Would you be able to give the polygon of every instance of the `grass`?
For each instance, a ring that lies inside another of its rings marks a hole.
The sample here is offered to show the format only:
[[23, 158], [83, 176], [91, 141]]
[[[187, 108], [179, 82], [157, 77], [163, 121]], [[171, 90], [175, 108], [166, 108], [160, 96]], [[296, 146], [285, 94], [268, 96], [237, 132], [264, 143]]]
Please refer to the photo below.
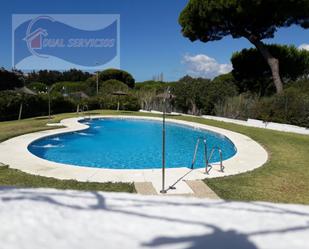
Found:
[[[21, 171], [4, 166], [0, 167], [0, 186], [6, 186], [38, 188], [46, 188], [69, 189], [91, 191], [128, 192], [132, 193], [136, 192], [133, 184], [125, 183], [106, 183], [84, 182], [80, 182], [73, 180], [60, 180], [53, 178], [37, 176], [25, 173]], [[17, 121], [0, 122], [0, 142], [4, 141], [12, 137], [32, 132], [50, 129], [56, 129], [51, 127], [47, 127], [48, 118], [33, 118]], [[58, 122], [63, 119], [76, 116], [76, 114], [62, 114], [54, 116], [51, 122]], [[105, 114], [109, 114], [108, 110]]]
[[47, 188], [66, 189], [70, 189], [88, 191], [97, 191], [120, 192], [124, 192], [135, 193], [134, 184], [118, 183], [106, 183], [84, 182], [80, 182], [73, 180], [60, 180], [53, 178], [44, 177], [32, 175], [23, 172], [15, 169], [11, 169], [6, 166], [0, 168], [0, 185], [5, 186], [9, 186], [31, 188]]
[[[194, 117], [173, 117], [171, 118], [186, 120], [214, 126], [227, 129], [247, 135], [264, 146], [269, 153], [270, 157], [269, 161], [262, 167], [250, 172], [234, 176], [204, 180], [221, 198], [229, 200], [254, 201], [265, 201], [309, 204], [309, 136], [274, 131], [237, 125]], [[92, 183], [81, 183], [74, 181], [65, 181], [31, 175], [12, 169], [0, 169], [0, 185], [27, 187], [48, 187], [66, 189], [93, 190], [112, 191], [135, 192], [134, 188], [132, 184]], [[11, 137], [34, 131], [44, 130], [51, 128], [46, 127], [47, 119], [28, 119], [20, 121], [0, 122], [0, 141], [3, 141]], [[158, 115], [132, 112], [98, 111], [94, 112], [104, 114], [117, 114], [147, 116], [156, 116]], [[54, 116], [53, 123], [65, 118], [76, 116], [75, 114], [62, 114]]]
[[206, 120], [198, 118], [182, 117], [181, 119], [192, 121], [227, 129], [247, 135], [261, 144], [268, 152], [270, 157], [267, 163], [263, 166], [251, 172], [233, 176], [204, 180], [207, 185], [214, 190], [219, 197], [228, 200], [251, 201], [266, 201], [288, 203], [294, 203], [309, 204], [309, 136], [268, 130], [264, 129], [248, 127], [216, 121]]

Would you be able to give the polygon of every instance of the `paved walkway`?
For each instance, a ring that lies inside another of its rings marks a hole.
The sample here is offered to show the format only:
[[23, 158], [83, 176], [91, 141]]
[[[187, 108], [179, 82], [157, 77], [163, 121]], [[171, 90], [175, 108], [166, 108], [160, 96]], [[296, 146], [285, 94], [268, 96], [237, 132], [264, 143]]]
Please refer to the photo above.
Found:
[[95, 249], [136, 249], [140, 248], [177, 249], [298, 249], [307, 249], [309, 242], [309, 206], [276, 204], [260, 202], [253, 202], [249, 203], [204, 199], [176, 197], [172, 198], [159, 196], [143, 196], [139, 195], [95, 192], [64, 191], [48, 189], [0, 189], [0, 249], [65, 249], [69, 248], [80, 249], [90, 248]]
[[[281, 123], [269, 122], [265, 122], [261, 120], [252, 119], [242, 120], [235, 119], [216, 116], [207, 115], [197, 116], [186, 114], [174, 112], [173, 112], [168, 115], [183, 116], [198, 117], [206, 119], [216, 120], [217, 121], [231, 123], [250, 127], [254, 127], [258, 128], [274, 130], [284, 132], [288, 132], [306, 135], [309, 135], [309, 129], [305, 127], [303, 127]], [[162, 114], [162, 112], [156, 111], [150, 111], [140, 110], [140, 112], [145, 113], [149, 113]]]

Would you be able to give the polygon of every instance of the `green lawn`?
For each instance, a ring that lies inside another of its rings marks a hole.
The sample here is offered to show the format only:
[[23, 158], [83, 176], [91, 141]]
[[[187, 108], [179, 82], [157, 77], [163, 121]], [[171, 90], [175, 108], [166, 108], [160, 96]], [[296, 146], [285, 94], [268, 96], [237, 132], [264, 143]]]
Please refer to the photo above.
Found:
[[309, 136], [268, 130], [248, 127], [221, 122], [201, 119], [197, 118], [181, 118], [183, 119], [198, 122], [205, 124], [227, 129], [247, 135], [261, 144], [269, 152], [269, 161], [262, 167], [251, 172], [227, 177], [205, 180], [208, 186], [214, 190], [221, 198], [229, 200], [254, 201], [267, 201], [289, 203], [296, 203], [309, 204]]
[[[262, 167], [252, 172], [228, 177], [204, 180], [222, 199], [236, 200], [265, 201], [293, 203], [300, 203], [309, 204], [309, 136], [280, 132], [242, 126], [198, 118], [188, 117], [173, 117], [173, 118], [196, 122], [219, 127], [242, 133], [256, 140], [266, 148], [270, 155], [269, 161]], [[10, 169], [0, 169], [0, 185], [30, 187], [49, 187], [69, 189], [115, 191], [134, 192], [134, 188], [132, 184], [123, 184], [79, 183], [75, 181], [64, 181], [36, 176], [29, 175], [19, 171]], [[5, 122], [0, 122], [0, 141], [25, 133], [47, 129], [46, 125], [47, 119], [26, 119], [28, 120]], [[158, 116], [133, 112], [96, 111], [92, 113], [109, 114], [116, 114]], [[53, 121], [56, 122], [64, 118], [76, 116], [75, 114], [61, 114], [54, 117]]]
[[[59, 180], [57, 179], [44, 177], [31, 175], [17, 170], [6, 167], [0, 167], [0, 186], [32, 187], [56, 188], [61, 189], [88, 190], [86, 191], [102, 191], [125, 192], [134, 193], [135, 189], [133, 184], [121, 183], [100, 183], [84, 182], [80, 182], [73, 180]], [[15, 136], [20, 135], [27, 133], [50, 129], [52, 128], [46, 126], [48, 119], [46, 118], [32, 118], [19, 121], [0, 122], [0, 142]], [[55, 116], [51, 122], [58, 122], [64, 118], [75, 117], [77, 114], [61, 114]], [[110, 114], [107, 110], [106, 114]]]

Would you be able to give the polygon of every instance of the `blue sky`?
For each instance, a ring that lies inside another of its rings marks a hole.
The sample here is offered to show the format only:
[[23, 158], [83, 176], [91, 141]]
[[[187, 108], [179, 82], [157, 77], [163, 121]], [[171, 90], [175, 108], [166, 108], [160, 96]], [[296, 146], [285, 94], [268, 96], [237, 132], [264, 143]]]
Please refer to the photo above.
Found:
[[[12, 0], [1, 2], [0, 15], [0, 32], [2, 39], [0, 46], [0, 65], [10, 69], [12, 64], [11, 45], [11, 22], [11, 14], [120, 14], [121, 22], [120, 30], [121, 38], [121, 68], [133, 74], [137, 81], [150, 80], [155, 74], [163, 73], [165, 80], [171, 81], [176, 80], [187, 74], [198, 76], [213, 77], [218, 74], [230, 70], [230, 58], [233, 52], [252, 46], [246, 39], [234, 39], [227, 37], [219, 41], [207, 43], [196, 42], [192, 43], [181, 35], [178, 19], [179, 14], [189, 0], [89, 0], [85, 1], [75, 0]], [[264, 41], [269, 43], [292, 44], [298, 47], [303, 44], [309, 44], [309, 31], [294, 26], [289, 28], [280, 29], [276, 34], [275, 39]]]

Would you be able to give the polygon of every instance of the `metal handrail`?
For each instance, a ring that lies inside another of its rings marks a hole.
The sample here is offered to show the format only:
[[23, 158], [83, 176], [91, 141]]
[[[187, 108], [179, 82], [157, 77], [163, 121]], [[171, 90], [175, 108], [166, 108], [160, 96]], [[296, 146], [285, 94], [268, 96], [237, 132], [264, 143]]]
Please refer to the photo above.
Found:
[[205, 172], [208, 174], [210, 171], [212, 167], [211, 166], [209, 163], [207, 147], [207, 142], [206, 138], [200, 137], [199, 139], [198, 137], [195, 147], [193, 159], [191, 165], [191, 169], [193, 170], [196, 160], [198, 150], [200, 142], [202, 141], [204, 145], [204, 151], [205, 167]]
[[[223, 172], [224, 172], [223, 159], [222, 155], [222, 151], [220, 147], [216, 146], [215, 146], [213, 147], [212, 147], [210, 155], [208, 159], [208, 161], [210, 161], [215, 151], [218, 150], [220, 157], [220, 171]], [[207, 168], [206, 166], [206, 170], [207, 172]]]

